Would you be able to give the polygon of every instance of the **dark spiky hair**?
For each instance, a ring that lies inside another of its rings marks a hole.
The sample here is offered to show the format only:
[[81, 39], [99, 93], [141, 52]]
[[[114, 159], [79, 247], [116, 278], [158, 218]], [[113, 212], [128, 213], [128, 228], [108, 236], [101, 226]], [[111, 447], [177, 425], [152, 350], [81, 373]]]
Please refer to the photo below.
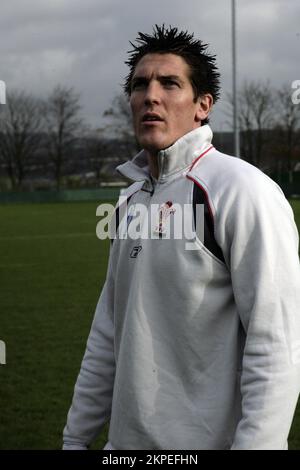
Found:
[[[125, 80], [124, 87], [125, 92], [129, 97], [131, 94], [131, 84], [136, 65], [144, 55], [151, 53], [172, 53], [182, 57], [190, 67], [190, 80], [194, 91], [195, 99], [208, 92], [212, 95], [214, 103], [218, 100], [220, 93], [220, 75], [217, 68], [215, 56], [207, 53], [208, 45], [199, 40], [195, 39], [193, 34], [190, 34], [186, 31], [178, 31], [178, 28], [170, 26], [167, 29], [164, 24], [161, 26], [155, 25], [152, 35], [139, 32], [135, 44], [131, 42], [133, 49], [128, 52], [129, 58], [125, 63], [129, 66], [130, 70]], [[201, 123], [204, 124], [209, 120], [207, 119]]]

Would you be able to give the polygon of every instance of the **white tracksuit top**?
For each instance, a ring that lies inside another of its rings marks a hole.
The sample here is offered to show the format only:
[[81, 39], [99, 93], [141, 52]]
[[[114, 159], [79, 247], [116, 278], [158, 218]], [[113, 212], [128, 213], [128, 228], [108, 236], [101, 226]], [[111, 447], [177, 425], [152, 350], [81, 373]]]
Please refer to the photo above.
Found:
[[158, 153], [159, 175], [152, 194], [153, 181], [149, 174], [143, 150], [131, 161], [118, 167], [119, 171], [136, 182], [127, 189], [130, 207], [140, 202], [150, 209], [151, 204], [163, 204], [169, 201], [180, 205], [191, 204], [195, 183], [200, 187], [206, 199], [213, 225], [214, 237], [223, 254], [223, 261], [197, 239], [198, 250], [186, 250], [186, 239], [115, 239], [112, 245], [106, 282], [100, 296], [64, 432], [64, 448], [85, 448], [90, 444], [110, 418], [109, 439], [114, 449], [285, 449], [300, 387], [300, 273], [298, 253], [298, 236], [291, 208], [280, 189], [274, 182], [255, 167], [239, 159], [222, 154], [211, 145], [212, 133], [209, 126], [205, 125], [185, 135], [169, 148]]

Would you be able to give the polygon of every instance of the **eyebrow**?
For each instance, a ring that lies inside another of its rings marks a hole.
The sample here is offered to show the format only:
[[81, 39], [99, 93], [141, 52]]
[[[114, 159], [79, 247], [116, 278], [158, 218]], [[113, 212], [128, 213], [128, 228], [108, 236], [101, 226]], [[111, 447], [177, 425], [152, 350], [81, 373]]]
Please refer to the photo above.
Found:
[[[183, 81], [179, 76], [175, 75], [158, 75], [157, 80], [158, 78], [158, 81], [172, 80], [177, 81], [181, 84], [183, 84]], [[133, 76], [132, 83], [133, 84], [137, 82], [149, 82], [149, 78], [145, 77], [147, 76], [140, 75], [138, 75], [134, 77]]]

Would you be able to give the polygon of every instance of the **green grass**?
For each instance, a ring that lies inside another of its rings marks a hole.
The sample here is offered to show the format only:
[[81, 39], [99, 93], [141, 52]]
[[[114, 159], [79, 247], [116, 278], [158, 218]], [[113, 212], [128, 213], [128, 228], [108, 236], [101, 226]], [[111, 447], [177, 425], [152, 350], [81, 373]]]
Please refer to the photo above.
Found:
[[[68, 203], [70, 204], [12, 205], [0, 206], [0, 248], [1, 315], [0, 338], [6, 342], [7, 364], [0, 367], [0, 449], [53, 449], [61, 447], [61, 434], [66, 418], [96, 303], [103, 284], [107, 265], [108, 242], [99, 241], [95, 234], [97, 219], [95, 214], [97, 203]], [[105, 433], [99, 444], [105, 439]]]
[[[62, 444], [61, 437], [72, 396], [74, 384], [78, 373], [94, 311], [105, 277], [109, 242], [96, 239], [95, 230], [97, 221], [96, 212], [97, 203], [68, 203], [64, 204], [24, 204], [0, 205], [0, 307], [1, 311], [0, 340], [5, 340], [7, 353], [7, 364], [0, 367], [0, 449], [60, 449]], [[300, 449], [300, 407], [298, 407], [290, 436], [290, 448]], [[292, 201], [296, 219], [300, 228], [300, 201]], [[101, 448], [106, 440], [107, 434], [106, 428], [93, 447]]]

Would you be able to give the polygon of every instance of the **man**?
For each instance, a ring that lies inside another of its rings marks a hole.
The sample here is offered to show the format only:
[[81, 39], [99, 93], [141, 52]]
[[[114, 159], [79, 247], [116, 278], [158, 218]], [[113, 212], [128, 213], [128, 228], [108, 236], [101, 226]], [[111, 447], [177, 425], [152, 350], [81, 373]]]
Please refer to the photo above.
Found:
[[[128, 188], [126, 196], [131, 215], [139, 203], [148, 208], [146, 220], [153, 204], [158, 206], [160, 217], [158, 224], [150, 224], [149, 236], [137, 239], [116, 237], [112, 244], [106, 282], [97, 307], [64, 433], [64, 449], [86, 449], [102, 429], [105, 422], [110, 421], [108, 449], [285, 449], [299, 391], [300, 299], [300, 275], [298, 253], [298, 237], [291, 209], [278, 186], [256, 168], [238, 159], [220, 153], [211, 145], [212, 133], [207, 123], [210, 110], [219, 95], [219, 77], [214, 58], [206, 52], [206, 46], [185, 31], [156, 26], [152, 35], [140, 34], [128, 62], [130, 69], [125, 85], [132, 110], [135, 134], [143, 150], [132, 161], [120, 166], [118, 171], [135, 182]], [[175, 205], [190, 208], [188, 223], [198, 225], [195, 208], [198, 203], [204, 206], [203, 228], [204, 238], [196, 236], [195, 245], [198, 249], [187, 249], [185, 237], [164, 239], [163, 228]], [[128, 216], [128, 230], [132, 222]]]

